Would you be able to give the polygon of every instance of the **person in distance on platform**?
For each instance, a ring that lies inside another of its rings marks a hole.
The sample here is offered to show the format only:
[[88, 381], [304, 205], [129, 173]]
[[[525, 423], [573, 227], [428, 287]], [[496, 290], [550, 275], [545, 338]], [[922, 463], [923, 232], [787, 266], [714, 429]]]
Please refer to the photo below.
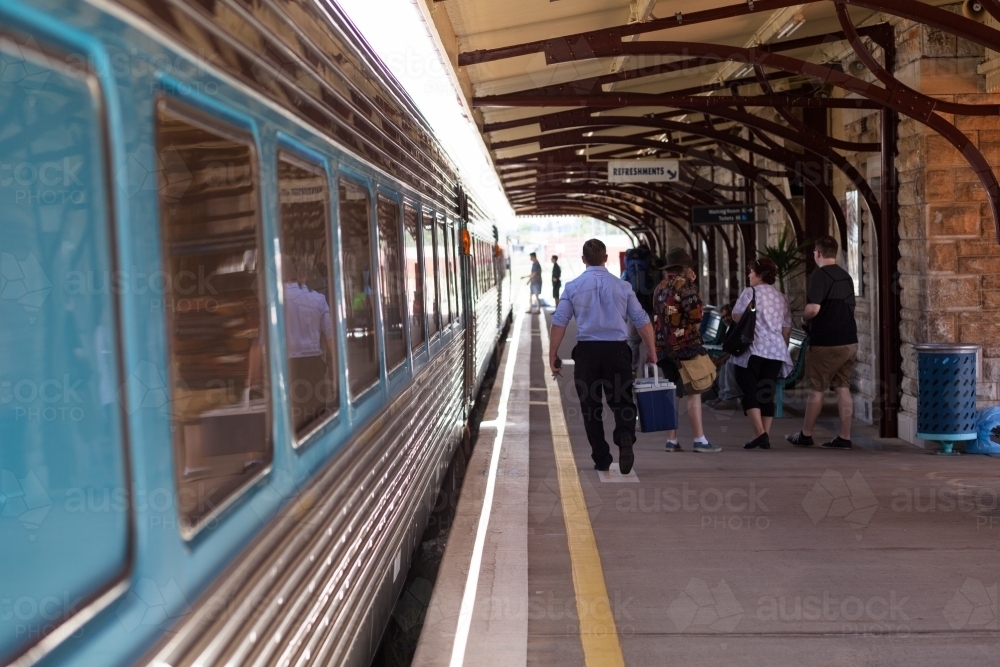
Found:
[[855, 316], [855, 287], [851, 275], [837, 264], [838, 243], [832, 236], [825, 236], [815, 241], [814, 256], [817, 267], [809, 278], [806, 305], [802, 319], [810, 338], [805, 361], [804, 378], [809, 391], [803, 425], [800, 432], [785, 437], [793, 444], [799, 446], [814, 446], [812, 432], [822, 408], [824, 392], [832, 386], [837, 393], [840, 421], [840, 431], [837, 437], [821, 446], [832, 449], [851, 449], [851, 425], [853, 414], [853, 399], [850, 392], [850, 382], [857, 354], [858, 340]]
[[542, 273], [540, 263], [538, 262], [536, 253], [532, 252], [530, 258], [532, 262], [530, 275], [526, 277], [530, 286], [529, 309], [528, 313], [540, 312], [541, 308], [541, 302], [540, 298], [542, 283]]
[[554, 305], [558, 306], [560, 295], [560, 291], [562, 283], [561, 278], [561, 268], [558, 263], [558, 256], [554, 255], [551, 258], [553, 265], [551, 273], [552, 289], [552, 293], [554, 301]]
[[777, 378], [788, 375], [794, 365], [787, 349], [792, 325], [791, 311], [786, 296], [773, 286], [777, 276], [777, 267], [770, 258], [759, 258], [748, 263], [749, 286], [744, 290], [733, 309], [733, 318], [736, 323], [744, 316], [752, 301], [756, 299], [756, 317], [753, 341], [750, 347], [740, 355], [732, 358], [736, 381], [742, 392], [742, 406], [753, 427], [755, 437], [744, 445], [744, 449], [770, 449], [769, 431], [774, 417]]
[[590, 239], [583, 246], [583, 261], [587, 268], [582, 274], [567, 284], [553, 316], [550, 338], [549, 362], [552, 375], [560, 375], [561, 365], [557, 353], [570, 320], [575, 317], [577, 325], [577, 343], [572, 353], [575, 364], [575, 386], [580, 402], [584, 424], [596, 470], [607, 471], [613, 460], [604, 432], [602, 413], [605, 398], [615, 418], [613, 440], [619, 448], [619, 462], [621, 474], [629, 474], [633, 465], [637, 412], [632, 389], [633, 379], [626, 318], [631, 318], [650, 351], [649, 363], [655, 362], [655, 343], [652, 325], [629, 284], [608, 271], [605, 265], [608, 259], [606, 247], [599, 239]]
[[[700, 325], [703, 314], [703, 306], [696, 283], [696, 275], [692, 267], [696, 264], [684, 249], [672, 249], [667, 255], [664, 277], [654, 291], [653, 306], [656, 319], [656, 339], [658, 363], [666, 378], [675, 384], [678, 399], [687, 395], [687, 413], [694, 435], [693, 452], [716, 453], [721, 451], [721, 447], [711, 444], [704, 435], [702, 415], [702, 393], [711, 387], [716, 375], [715, 366], [704, 347], [700, 332]], [[666, 452], [681, 452], [676, 431], [667, 431]]]

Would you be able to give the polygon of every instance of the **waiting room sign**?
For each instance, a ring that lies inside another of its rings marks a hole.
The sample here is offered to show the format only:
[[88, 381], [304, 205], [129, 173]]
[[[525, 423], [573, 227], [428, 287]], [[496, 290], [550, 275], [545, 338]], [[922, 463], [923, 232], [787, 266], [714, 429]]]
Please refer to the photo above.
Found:
[[755, 206], [717, 206], [710, 205], [706, 206], [691, 206], [691, 222], [695, 225], [744, 224], [766, 223], [766, 214], [761, 216], [763, 207]]

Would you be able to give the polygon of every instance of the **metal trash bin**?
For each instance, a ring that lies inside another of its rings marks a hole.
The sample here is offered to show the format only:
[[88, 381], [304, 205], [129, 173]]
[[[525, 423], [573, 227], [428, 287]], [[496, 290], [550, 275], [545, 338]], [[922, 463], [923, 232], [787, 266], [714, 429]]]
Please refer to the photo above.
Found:
[[954, 454], [954, 442], [977, 439], [977, 356], [981, 348], [979, 345], [937, 344], [919, 344], [913, 346], [918, 354], [918, 368], [919, 388], [917, 437], [942, 443], [939, 454]]

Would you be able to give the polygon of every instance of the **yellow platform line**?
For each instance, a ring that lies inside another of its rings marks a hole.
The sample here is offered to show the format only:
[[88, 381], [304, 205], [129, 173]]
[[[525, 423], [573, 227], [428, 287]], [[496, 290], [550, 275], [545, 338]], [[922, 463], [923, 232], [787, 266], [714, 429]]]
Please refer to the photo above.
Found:
[[545, 316], [539, 320], [541, 335], [542, 359], [547, 392], [551, 434], [559, 484], [561, 505], [566, 529], [582, 644], [587, 667], [624, 667], [624, 661], [615, 621], [608, 595], [600, 557], [580, 482], [569, 436], [557, 381], [552, 377], [548, 367], [549, 349], [549, 337]]

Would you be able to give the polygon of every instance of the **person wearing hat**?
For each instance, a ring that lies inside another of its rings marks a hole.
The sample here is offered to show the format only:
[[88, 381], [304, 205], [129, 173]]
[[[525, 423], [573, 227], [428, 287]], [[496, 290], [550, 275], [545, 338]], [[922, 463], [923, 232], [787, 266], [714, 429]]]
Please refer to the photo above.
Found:
[[580, 403], [585, 428], [596, 470], [607, 471], [613, 460], [605, 435], [602, 414], [605, 397], [614, 416], [615, 424], [613, 439], [619, 450], [620, 473], [627, 475], [632, 469], [637, 413], [632, 387], [634, 378], [631, 363], [631, 351], [627, 343], [628, 333], [627, 318], [633, 320], [649, 351], [649, 363], [655, 363], [655, 345], [653, 329], [649, 317], [640, 305], [630, 284], [609, 272], [605, 265], [608, 259], [605, 243], [597, 239], [590, 239], [583, 246], [583, 260], [587, 267], [582, 274], [567, 284], [553, 316], [550, 337], [549, 363], [553, 376], [561, 375], [561, 363], [557, 354], [570, 320], [575, 317], [577, 326], [577, 343], [572, 352], [574, 363], [574, 383]]
[[[719, 453], [722, 448], [710, 443], [705, 436], [703, 427], [701, 394], [711, 387], [716, 375], [715, 366], [708, 355], [700, 334], [703, 306], [696, 283], [695, 262], [684, 249], [671, 249], [667, 255], [663, 279], [655, 290], [653, 300], [656, 323], [655, 327], [658, 364], [663, 370], [665, 377], [676, 385], [678, 399], [687, 396], [687, 413], [694, 435], [693, 451], [703, 453]], [[666, 452], [682, 451], [675, 431], [667, 431]]]

